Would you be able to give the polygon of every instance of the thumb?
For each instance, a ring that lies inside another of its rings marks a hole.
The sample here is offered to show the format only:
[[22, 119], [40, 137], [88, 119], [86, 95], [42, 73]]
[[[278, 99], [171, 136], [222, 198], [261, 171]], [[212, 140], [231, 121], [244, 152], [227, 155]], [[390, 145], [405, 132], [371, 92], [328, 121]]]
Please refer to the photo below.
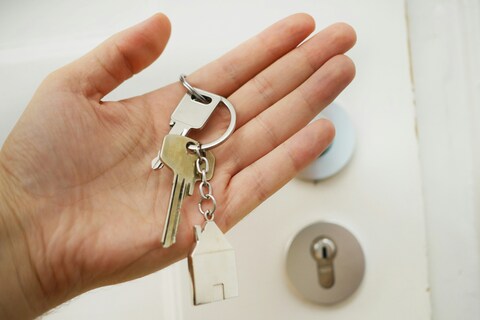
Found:
[[74, 62], [60, 70], [60, 75], [67, 75], [70, 84], [74, 84], [75, 89], [92, 98], [99, 100], [133, 75], [141, 71], [155, 61], [163, 51], [168, 41], [170, 34], [170, 23], [167, 17], [161, 13], [157, 13], [148, 19], [136, 25], [114, 35], [93, 50]]

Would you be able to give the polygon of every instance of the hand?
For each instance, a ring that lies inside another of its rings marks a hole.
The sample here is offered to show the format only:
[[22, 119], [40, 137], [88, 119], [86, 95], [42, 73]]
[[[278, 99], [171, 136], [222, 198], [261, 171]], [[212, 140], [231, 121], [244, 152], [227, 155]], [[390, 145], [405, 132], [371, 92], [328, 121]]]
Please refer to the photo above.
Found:
[[[1, 197], [0, 242], [0, 270], [10, 286], [20, 288], [7, 294], [7, 286], [0, 289], [0, 310], [13, 317], [33, 317], [81, 293], [99, 286], [121, 282], [153, 272], [185, 257], [194, 243], [192, 226], [204, 221], [196, 208], [198, 193], [185, 199], [176, 245], [164, 250], [160, 242], [173, 177], [169, 169], [154, 171], [149, 166], [169, 128], [170, 115], [186, 91], [179, 82], [140, 96], [120, 101], [102, 101], [103, 97], [127, 79], [152, 63], [163, 51], [170, 34], [170, 23], [164, 15], [158, 14], [142, 23], [117, 34], [80, 59], [54, 72], [43, 82], [0, 152], [0, 193]], [[292, 178], [328, 146], [335, 134], [329, 121], [322, 120], [306, 125], [345, 88], [354, 76], [354, 65], [344, 54], [355, 43], [355, 32], [346, 24], [336, 24], [320, 32], [304, 43], [300, 44], [314, 29], [314, 21], [307, 14], [297, 14], [280, 21], [225, 55], [188, 76], [189, 82], [199, 88], [227, 97], [237, 109], [237, 130], [224, 144], [213, 150], [217, 162], [212, 183], [218, 206], [215, 222], [225, 232]], [[196, 133], [195, 139], [206, 141], [221, 134], [229, 121], [228, 112], [219, 107], [208, 124], [208, 129]], [[6, 266], [10, 261], [17, 269], [17, 274]], [[12, 309], [22, 305], [25, 311]]]

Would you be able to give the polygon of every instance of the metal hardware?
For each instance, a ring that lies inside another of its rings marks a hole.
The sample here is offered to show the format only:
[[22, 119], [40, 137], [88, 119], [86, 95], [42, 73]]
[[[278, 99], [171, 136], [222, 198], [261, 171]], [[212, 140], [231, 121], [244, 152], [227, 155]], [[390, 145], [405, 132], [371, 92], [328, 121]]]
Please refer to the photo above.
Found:
[[[171, 128], [169, 134], [186, 136], [191, 129], [199, 129], [203, 128], [217, 106], [222, 103], [226, 106], [230, 113], [230, 122], [224, 133], [219, 137], [211, 142], [205, 143], [199, 147], [203, 150], [209, 150], [221, 144], [232, 135], [235, 129], [236, 121], [236, 114], [234, 106], [225, 98], [220, 96], [191, 86], [186, 80], [186, 78], [181, 76], [180, 78], [183, 85], [187, 88], [188, 92], [184, 96], [171, 115], [170, 124]], [[163, 164], [161, 160], [161, 148], [159, 153], [151, 162], [151, 166], [154, 170], [162, 168]], [[189, 148], [193, 152], [196, 147], [192, 144]], [[203, 99], [209, 99], [203, 102], [199, 97]]]
[[196, 224], [194, 228], [196, 243], [188, 258], [189, 271], [191, 276], [193, 287], [193, 300], [195, 305], [203, 304], [231, 298], [238, 296], [238, 284], [236, 266], [235, 254], [234, 250], [222, 232], [214, 222], [206, 220], [203, 227]]
[[330, 305], [343, 301], [352, 296], [359, 287], [364, 276], [365, 268], [365, 259], [363, 251], [359, 243], [353, 234], [340, 225], [324, 222], [318, 222], [306, 227], [297, 234], [293, 239], [288, 250], [286, 265], [288, 277], [296, 293], [304, 299], [317, 304]]
[[198, 100], [203, 103], [206, 104], [208, 103], [208, 100], [203, 96], [198, 93], [193, 86], [191, 86], [189, 82], [186, 79], [186, 75], [182, 74], [181, 74], [179, 78], [179, 79], [182, 84], [192, 96], [193, 96]]
[[185, 136], [169, 134], [164, 139], [161, 151], [161, 158], [165, 165], [172, 170], [174, 175], [172, 185], [172, 189], [170, 197], [162, 239], [162, 243], [165, 249], [176, 242], [176, 236], [180, 219], [180, 211], [184, 198], [193, 194], [194, 187], [196, 181], [208, 182], [213, 176], [215, 161], [213, 154], [209, 151], [204, 152], [203, 156], [209, 164], [209, 171], [201, 175], [197, 172], [195, 166], [198, 159], [196, 154], [192, 153], [187, 149], [190, 144], [198, 144], [198, 142]]
[[333, 286], [335, 281], [333, 261], [335, 257], [336, 253], [336, 248], [335, 244], [331, 239], [324, 237], [320, 237], [315, 239], [312, 243], [311, 248], [311, 254], [313, 258], [317, 263], [317, 267], [318, 281], [323, 288], [328, 289]]
[[[200, 147], [203, 150], [208, 150], [220, 145], [221, 144], [227, 140], [233, 133], [235, 129], [236, 123], [236, 112], [234, 107], [226, 98], [222, 97], [220, 97], [221, 102], [226, 106], [230, 113], [230, 122], [228, 126], [222, 135], [216, 139], [210, 142], [201, 144]], [[193, 151], [195, 147], [193, 146], [188, 147]], [[205, 92], [198, 89], [195, 89], [200, 92]]]
[[[192, 279], [194, 304], [197, 305], [235, 297], [238, 295], [238, 288], [235, 255], [233, 248], [228, 242], [226, 238], [222, 232], [214, 222], [216, 208], [217, 206], [212, 187], [207, 178], [210, 171], [211, 164], [208, 157], [205, 156], [208, 151], [203, 150], [201, 146], [195, 144], [193, 149], [196, 155], [195, 168], [196, 175], [202, 177], [199, 187], [201, 198], [198, 204], [198, 209], [205, 219], [204, 226], [194, 225], [194, 231], [196, 243], [188, 258], [189, 270]], [[203, 205], [203, 201], [211, 201], [212, 208], [204, 210]]]

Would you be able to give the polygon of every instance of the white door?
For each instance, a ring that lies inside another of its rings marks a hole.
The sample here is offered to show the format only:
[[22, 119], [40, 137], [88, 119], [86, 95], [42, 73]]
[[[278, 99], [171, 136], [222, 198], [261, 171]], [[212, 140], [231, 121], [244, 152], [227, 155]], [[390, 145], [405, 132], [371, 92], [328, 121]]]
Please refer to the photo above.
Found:
[[[350, 164], [338, 175], [317, 184], [294, 180], [256, 210], [227, 235], [236, 249], [238, 266], [240, 298], [198, 307], [191, 306], [191, 292], [186, 263], [181, 262], [148, 277], [117, 286], [99, 289], [84, 295], [46, 315], [45, 319], [308, 319], [429, 319], [431, 311], [427, 267], [427, 252], [419, 159], [405, 7], [403, 0], [271, 1], [144, 1], [99, 1], [95, 4], [82, 5], [70, 0], [59, 2], [51, 0], [38, 5], [24, 6], [10, 1], [1, 17], [0, 60], [0, 94], [4, 102], [0, 110], [1, 131], [0, 140], [4, 139], [43, 76], [56, 67], [80, 55], [108, 34], [156, 11], [163, 11], [171, 18], [173, 30], [168, 49], [153, 67], [131, 80], [110, 96], [116, 98], [147, 91], [176, 79], [181, 72], [189, 73], [280, 18], [296, 12], [307, 12], [316, 18], [318, 30], [336, 21], [345, 21], [355, 27], [359, 41], [350, 54], [357, 67], [357, 76], [352, 84], [338, 99], [348, 112], [355, 126], [357, 141], [356, 151]], [[362, 284], [354, 295], [340, 304], [326, 307], [305, 302], [292, 291], [286, 275], [285, 262], [288, 245], [296, 233], [309, 224], [318, 221], [334, 222], [347, 228], [356, 235], [365, 253], [366, 271]], [[79, 16], [67, 19], [63, 15], [73, 7], [79, 7]], [[19, 38], [6, 30], [28, 30]], [[109, 22], [101, 17], [111, 13], [117, 18]], [[38, 23], [34, 31], [27, 28], [32, 20]], [[38, 11], [45, 14], [40, 18], [36, 15]], [[50, 21], [57, 21], [55, 28]]]

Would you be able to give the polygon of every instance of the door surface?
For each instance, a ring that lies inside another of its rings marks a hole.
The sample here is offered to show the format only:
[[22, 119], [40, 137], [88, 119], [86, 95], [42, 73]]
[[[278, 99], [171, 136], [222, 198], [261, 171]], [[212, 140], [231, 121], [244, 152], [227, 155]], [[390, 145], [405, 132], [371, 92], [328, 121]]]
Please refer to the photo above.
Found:
[[[107, 35], [157, 11], [165, 12], [172, 21], [172, 37], [165, 53], [151, 68], [127, 82], [108, 98], [114, 99], [142, 93], [177, 79], [179, 73], [188, 73], [216, 57], [275, 21], [295, 12], [307, 12], [315, 18], [318, 30], [336, 21], [345, 21], [357, 29], [358, 43], [349, 54], [356, 64], [357, 76], [353, 83], [337, 100], [346, 109], [354, 124], [357, 140], [355, 153], [349, 165], [336, 176], [318, 183], [294, 180], [253, 212], [227, 235], [237, 253], [240, 298], [194, 308], [191, 304], [191, 290], [185, 261], [141, 279], [113, 287], [102, 288], [85, 294], [46, 315], [45, 319], [312, 319], [430, 319], [430, 310], [425, 231], [418, 150], [404, 2], [400, 0], [276, 1], [125, 1], [99, 1], [95, 4], [82, 5], [72, 1], [51, 2], [54, 9], [32, 8], [11, 2], [0, 20], [9, 30], [0, 31], [0, 92], [3, 102], [0, 112], [0, 140], [4, 140], [41, 79], [51, 70], [82, 54]], [[318, 221], [328, 221], [342, 225], [356, 235], [365, 253], [366, 271], [362, 284], [354, 295], [340, 304], [326, 307], [306, 303], [291, 288], [285, 270], [286, 253], [293, 236], [304, 227]], [[44, 13], [34, 31], [28, 28], [28, 21], [35, 21], [35, 9]], [[71, 6], [79, 6], [80, 18], [65, 19]], [[11, 34], [15, 28], [26, 31], [19, 37]], [[20, 18], [12, 16], [13, 12], [20, 12]], [[57, 21], [54, 29], [48, 21]]]

